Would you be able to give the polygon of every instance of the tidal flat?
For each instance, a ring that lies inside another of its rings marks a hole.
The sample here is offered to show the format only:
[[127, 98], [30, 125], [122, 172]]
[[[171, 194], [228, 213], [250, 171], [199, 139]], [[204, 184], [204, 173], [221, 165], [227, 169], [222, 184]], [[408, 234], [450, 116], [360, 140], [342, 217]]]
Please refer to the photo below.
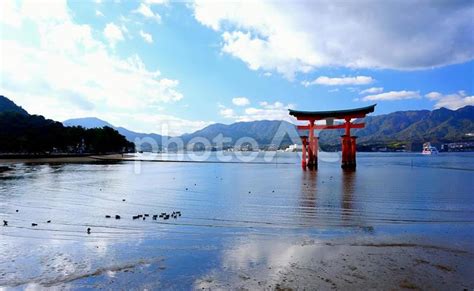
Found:
[[[15, 289], [51, 287], [69, 289], [103, 288], [108, 289], [266, 289], [428, 289], [433, 290], [474, 289], [474, 256], [474, 153], [447, 153], [429, 157], [413, 153], [359, 153], [357, 171], [342, 171], [335, 152], [321, 157], [317, 171], [302, 171], [297, 154], [280, 152], [271, 161], [259, 163], [160, 163], [127, 161], [112, 163], [9, 163], [9, 170], [0, 173], [0, 219], [8, 222], [8, 226], [0, 226], [0, 286]], [[182, 215], [165, 219], [159, 214], [178, 212]]]

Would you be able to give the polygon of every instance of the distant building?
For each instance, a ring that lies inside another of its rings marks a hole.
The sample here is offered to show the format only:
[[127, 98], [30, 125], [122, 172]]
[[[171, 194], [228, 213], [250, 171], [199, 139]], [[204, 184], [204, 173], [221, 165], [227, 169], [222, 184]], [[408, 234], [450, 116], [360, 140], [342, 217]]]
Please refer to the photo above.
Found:
[[452, 152], [457, 152], [474, 151], [474, 142], [457, 142], [453, 143], [449, 143], [444, 145], [443, 149]]
[[289, 152], [301, 152], [302, 150], [302, 145], [294, 144], [292, 145], [291, 145], [284, 151]]

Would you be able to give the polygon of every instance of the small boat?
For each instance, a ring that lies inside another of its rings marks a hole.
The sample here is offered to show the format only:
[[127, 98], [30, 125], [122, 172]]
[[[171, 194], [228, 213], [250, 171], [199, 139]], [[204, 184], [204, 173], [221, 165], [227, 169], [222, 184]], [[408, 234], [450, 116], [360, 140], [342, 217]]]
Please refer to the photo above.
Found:
[[423, 144], [423, 149], [422, 154], [425, 155], [435, 155], [439, 153], [436, 147], [432, 146], [431, 145], [429, 142], [427, 142]]

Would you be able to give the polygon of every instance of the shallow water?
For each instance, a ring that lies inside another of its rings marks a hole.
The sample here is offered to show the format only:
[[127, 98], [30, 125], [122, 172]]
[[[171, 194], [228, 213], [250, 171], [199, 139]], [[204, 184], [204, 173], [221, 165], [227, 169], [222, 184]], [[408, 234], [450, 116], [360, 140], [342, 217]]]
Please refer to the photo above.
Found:
[[[201, 288], [210, 274], [230, 272], [219, 281], [233, 282], [232, 270], [251, 270], [256, 266], [281, 265], [287, 258], [281, 256], [295, 244], [302, 245], [309, 241], [313, 245], [337, 241], [351, 243], [360, 239], [367, 243], [386, 239], [412, 243], [427, 242], [448, 248], [470, 252], [474, 234], [474, 153], [447, 153], [429, 157], [406, 153], [358, 153], [358, 169], [354, 172], [341, 171], [337, 153], [328, 153], [320, 157], [319, 171], [301, 171], [297, 154], [279, 153], [276, 158], [257, 157], [254, 164], [124, 162], [113, 164], [15, 164], [12, 171], [0, 173], [0, 220], [8, 220], [8, 227], [0, 227], [0, 285], [21, 288], [29, 286], [54, 286], [78, 288], [102, 287], [107, 288]], [[179, 211], [183, 214], [176, 219], [153, 221], [149, 216], [145, 221], [132, 219], [132, 215]], [[296, 249], [290, 256], [305, 258]], [[142, 155], [138, 158], [152, 159], [156, 158]], [[177, 156], [169, 155], [165, 158], [174, 160]], [[216, 161], [215, 153], [208, 160]], [[116, 214], [121, 216], [120, 220], [113, 219]], [[311, 251], [308, 256], [317, 257]], [[91, 234], [85, 232], [90, 226]]]

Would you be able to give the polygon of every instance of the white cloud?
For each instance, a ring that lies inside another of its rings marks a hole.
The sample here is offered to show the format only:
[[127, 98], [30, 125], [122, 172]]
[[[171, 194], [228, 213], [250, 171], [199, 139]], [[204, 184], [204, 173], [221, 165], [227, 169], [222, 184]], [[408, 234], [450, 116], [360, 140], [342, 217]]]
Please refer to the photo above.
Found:
[[222, 108], [221, 110], [220, 108], [219, 114], [225, 118], [235, 118], [235, 113], [233, 109], [229, 108]]
[[366, 101], [374, 101], [379, 100], [386, 101], [399, 100], [412, 99], [419, 98], [421, 97], [418, 91], [408, 91], [402, 90], [404, 91], [392, 91], [373, 95], [369, 95], [362, 98], [361, 100]]
[[153, 39], [151, 34], [147, 33], [142, 30], [141, 29], [139, 33], [140, 35], [145, 41], [145, 42], [149, 43], [153, 43]]
[[248, 98], [244, 97], [237, 97], [232, 99], [232, 103], [237, 106], [245, 106], [250, 104], [250, 100]]
[[159, 24], [161, 21], [161, 17], [158, 13], [154, 13], [151, 9], [149, 5], [142, 3], [140, 3], [139, 7], [135, 10], [132, 12], [140, 14], [147, 18], [150, 18], [156, 20]]
[[121, 28], [113, 23], [108, 23], [104, 29], [103, 33], [105, 37], [109, 42], [112, 45], [110, 46], [115, 46], [116, 43], [124, 40], [124, 37]]
[[384, 88], [382, 87], [373, 87], [366, 89], [361, 91], [361, 92], [358, 93], [360, 94], [377, 94], [383, 92]]
[[277, 102], [272, 103], [264, 102], [260, 102], [260, 107], [249, 107], [244, 110], [244, 114], [236, 117], [236, 121], [245, 121], [266, 120], [292, 120], [288, 113], [288, 109], [294, 108], [294, 104], [286, 104], [286, 105], [281, 102]]
[[95, 12], [96, 16], [101, 17], [105, 16], [104, 15], [100, 10], [96, 10]]
[[470, 33], [474, 30], [472, 18], [474, 7], [470, 1], [443, 2], [409, 1], [332, 1], [328, 0], [312, 1], [224, 1], [220, 2], [201, 0], [195, 0], [193, 7], [195, 17], [198, 22], [222, 34], [222, 51], [242, 60], [253, 70], [276, 71], [290, 79], [297, 73], [304, 73], [323, 66], [337, 66], [357, 68], [422, 69], [469, 61], [474, 58], [474, 34]]
[[461, 108], [468, 105], [474, 105], [474, 96], [468, 96], [465, 91], [458, 91], [460, 92], [445, 95], [438, 92], [430, 92], [424, 96], [431, 100], [436, 101], [434, 108], [440, 108], [442, 107], [454, 110]]
[[[19, 6], [13, 6], [3, 13], [17, 16], [20, 26], [19, 35], [25, 34], [27, 29], [38, 42], [23, 42], [19, 40], [1, 38], [0, 43], [2, 64], [0, 68], [0, 92], [33, 114], [41, 114], [56, 120], [88, 116], [96, 116], [137, 131], [152, 131], [160, 126], [152, 122], [165, 122], [165, 117], [157, 118], [157, 111], [165, 105], [183, 99], [183, 95], [179, 90], [179, 81], [162, 76], [158, 70], [149, 70], [138, 55], [121, 57], [107, 47], [107, 43], [95, 37], [90, 26], [75, 23], [69, 12], [66, 1], [54, 1], [48, 4], [48, 9], [44, 9], [43, 3], [35, 1], [22, 1]], [[186, 120], [166, 115], [166, 119], [180, 125], [187, 130], [207, 124], [206, 122]], [[115, 24], [113, 29], [104, 30], [112, 40], [124, 39], [118, 32]], [[0, 22], [0, 31], [11, 29], [11, 25]], [[183, 125], [189, 124], [189, 128]]]
[[[250, 32], [245, 33], [240, 31], [229, 32], [225, 31], [222, 35], [224, 42], [222, 49], [222, 51], [243, 60], [251, 70], [260, 70], [269, 71], [274, 70], [283, 75], [289, 79], [293, 79], [295, 71], [308, 72], [312, 69], [312, 67], [304, 64], [299, 58], [292, 59], [288, 59], [288, 54], [293, 53], [282, 47], [279, 48], [269, 47], [271, 44], [264, 40], [252, 36]], [[304, 54], [310, 52], [303, 52], [304, 48], [295, 45], [295, 49], [299, 51], [292, 54]]]
[[153, 5], [161, 5], [168, 4], [168, 0], [146, 0], [144, 1], [146, 4]]
[[[155, 133], [164, 134], [172, 136], [177, 136], [186, 133], [191, 133], [203, 128], [214, 123], [213, 121], [191, 120], [165, 114], [161, 112], [158, 114], [138, 113], [127, 113], [125, 112], [120, 114], [112, 114], [106, 113], [103, 115], [99, 115], [99, 118], [106, 120], [116, 126], [122, 126], [134, 129], [141, 132], [150, 133]], [[123, 124], [125, 120], [127, 124]]]
[[431, 92], [427, 94], [424, 96], [431, 100], [435, 100], [440, 99], [443, 95], [441, 93], [437, 92]]
[[236, 110], [227, 107], [221, 104], [218, 104], [219, 109], [219, 114], [225, 118], [230, 119], [235, 122], [247, 121], [264, 120], [284, 120], [293, 121], [293, 119], [288, 113], [288, 109], [294, 108], [294, 104], [284, 104], [281, 102], [277, 101], [273, 103], [265, 102], [259, 102], [259, 106], [253, 107], [247, 107], [243, 109], [244, 110], [237, 114]]
[[367, 76], [345, 77], [337, 77], [333, 78], [325, 76], [321, 76], [316, 79], [312, 81], [303, 81], [302, 84], [306, 87], [313, 85], [339, 86], [352, 85], [366, 85], [371, 83], [375, 80], [371, 77]]
[[16, 2], [14, 1], [3, 1], [1, 2], [0, 3], [0, 24], [4, 24], [15, 28], [19, 28], [21, 24], [20, 12], [16, 7]]

